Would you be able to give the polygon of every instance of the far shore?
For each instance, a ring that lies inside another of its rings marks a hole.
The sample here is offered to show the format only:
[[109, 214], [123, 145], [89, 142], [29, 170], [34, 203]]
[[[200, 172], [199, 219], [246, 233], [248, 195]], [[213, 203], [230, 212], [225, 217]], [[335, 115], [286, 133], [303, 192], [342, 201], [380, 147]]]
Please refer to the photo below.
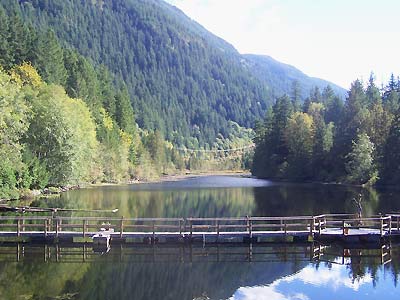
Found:
[[173, 174], [163, 175], [159, 177], [154, 179], [144, 180], [138, 179], [127, 182], [115, 183], [96, 183], [82, 186], [90, 187], [119, 185], [140, 184], [147, 184], [154, 183], [169, 182], [183, 180], [193, 178], [209, 176], [232, 176], [249, 177], [253, 177], [249, 171], [241, 170], [236, 170], [234, 171], [205, 171], [203, 172], [199, 171], [191, 172], [187, 172], [183, 174]]

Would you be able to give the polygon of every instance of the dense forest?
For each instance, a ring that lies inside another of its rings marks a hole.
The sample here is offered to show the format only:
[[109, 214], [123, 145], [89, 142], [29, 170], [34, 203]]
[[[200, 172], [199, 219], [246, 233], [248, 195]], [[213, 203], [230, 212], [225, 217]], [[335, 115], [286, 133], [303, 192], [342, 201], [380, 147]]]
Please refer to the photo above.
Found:
[[379, 89], [374, 82], [373, 73], [365, 87], [360, 80], [353, 81], [345, 102], [341, 101], [329, 87], [320, 92], [317, 88], [301, 106], [293, 97], [285, 96], [278, 98], [273, 106], [269, 109], [263, 122], [259, 122], [256, 127], [256, 147], [253, 168], [253, 174], [262, 177], [298, 180], [310, 180], [344, 182], [355, 184], [373, 184], [377, 183], [396, 184], [400, 178], [400, 110], [400, 81], [393, 76], [384, 88]]
[[169, 146], [158, 131], [144, 131], [137, 128], [128, 92], [124, 83], [115, 80], [104, 66], [94, 67], [83, 57], [73, 50], [61, 47], [52, 31], [38, 32], [31, 27], [25, 25], [17, 15], [9, 17], [0, 9], [0, 157], [0, 198], [18, 197], [19, 192], [29, 189], [40, 189], [48, 185], [62, 185], [101, 181], [114, 182], [136, 178], [149, 178], [170, 170], [187, 168], [180, 154]]
[[[194, 149], [201, 148], [210, 149], [219, 135], [227, 138], [231, 133], [230, 121], [237, 123], [242, 127], [249, 128], [253, 127], [255, 120], [262, 117], [275, 96], [289, 91], [293, 81], [298, 80], [302, 90], [302, 95], [308, 95], [310, 86], [316, 84], [322, 89], [328, 82], [317, 82], [304, 75], [291, 78], [288, 74], [287, 67], [276, 62], [272, 64], [261, 62], [272, 70], [269, 74], [255, 72], [260, 68], [246, 57], [241, 55], [228, 43], [206, 31], [202, 26], [192, 21], [178, 9], [160, 0], [131, 0], [89, 1], [73, 0], [69, 1], [57, 0], [2, 0], [3, 7], [9, 15], [15, 12], [35, 28], [42, 30], [52, 29], [64, 47], [68, 49], [72, 47], [96, 66], [105, 65], [115, 77], [126, 85], [134, 111], [141, 112], [136, 114], [136, 121], [141, 128], [152, 131], [157, 130], [169, 141], [176, 146]], [[282, 76], [289, 79], [282, 82]], [[83, 97], [79, 93], [73, 96]], [[344, 91], [337, 87], [338, 92]]]
[[[114, 182], [155, 178], [164, 173], [172, 173], [205, 168], [241, 168], [242, 157], [229, 158], [223, 151], [217, 157], [211, 153], [207, 155], [179, 148], [166, 141], [160, 130], [144, 130], [137, 126], [128, 89], [123, 81], [117, 79], [104, 65], [95, 66], [75, 50], [62, 47], [52, 30], [40, 31], [24, 23], [17, 13], [9, 17], [0, 6], [0, 157], [0, 199], [17, 197], [26, 190], [41, 189], [46, 186], [73, 185], [88, 182]], [[239, 147], [251, 143], [254, 131], [240, 127], [236, 122], [227, 122], [230, 134], [226, 136], [218, 135], [212, 146], [218, 149]]]

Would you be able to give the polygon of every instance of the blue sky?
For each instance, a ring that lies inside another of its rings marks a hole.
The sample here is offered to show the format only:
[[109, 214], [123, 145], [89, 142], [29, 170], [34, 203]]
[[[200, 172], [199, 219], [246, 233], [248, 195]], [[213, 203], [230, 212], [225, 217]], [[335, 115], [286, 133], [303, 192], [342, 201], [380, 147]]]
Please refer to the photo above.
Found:
[[368, 80], [370, 72], [374, 72], [378, 83], [382, 82], [386, 83], [391, 73], [400, 76], [400, 30], [399, 21], [400, 1], [393, 0], [209, 0], [165, 0], [184, 11], [187, 15], [201, 24], [210, 31], [234, 45], [239, 52], [244, 53], [267, 54], [278, 60], [295, 66], [308, 75], [318, 77], [329, 80], [347, 89], [356, 78]]

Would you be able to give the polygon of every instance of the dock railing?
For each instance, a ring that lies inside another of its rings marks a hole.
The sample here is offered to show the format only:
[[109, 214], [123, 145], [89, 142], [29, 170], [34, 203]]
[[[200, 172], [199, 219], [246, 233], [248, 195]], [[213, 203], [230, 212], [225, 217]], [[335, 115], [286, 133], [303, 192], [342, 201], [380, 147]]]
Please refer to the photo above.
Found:
[[94, 234], [103, 228], [105, 230], [113, 230], [118, 233], [122, 237], [124, 231], [147, 232], [151, 232], [154, 234], [162, 232], [167, 232], [182, 233], [184, 230], [184, 218], [131, 218], [127, 219], [121, 218], [77, 217], [44, 217], [22, 216], [13, 217], [9, 216], [0, 216], [0, 232], [15, 232], [18, 237], [24, 232], [42, 232], [46, 235], [51, 233], [57, 236], [63, 233], [80, 232], [83, 237]]
[[389, 215], [391, 218], [390, 226], [391, 230], [394, 230], [398, 232], [399, 234], [400, 230], [400, 213], [392, 213], [394, 214], [389, 214]]
[[39, 234], [57, 236], [68, 233], [85, 237], [91, 236], [102, 229], [112, 231], [114, 237], [122, 237], [128, 233], [144, 233], [155, 238], [157, 234], [166, 234], [185, 235], [214, 234], [218, 237], [225, 234], [247, 236], [251, 238], [258, 234], [266, 234], [293, 235], [297, 234], [308, 235], [320, 234], [332, 229], [341, 230], [344, 236], [351, 229], [372, 230], [382, 236], [395, 230], [398, 234], [400, 230], [400, 214], [393, 214], [385, 216], [375, 216], [367, 218], [358, 218], [353, 214], [324, 214], [315, 216], [259, 217], [254, 217], [192, 218], [134, 218], [86, 217], [16, 216], [0, 216], [0, 233], [19, 236], [23, 233], [32, 232]]
[[328, 214], [324, 216], [326, 221], [325, 228], [329, 229], [335, 229], [339, 228], [342, 230], [342, 234], [344, 235], [348, 234], [349, 230], [353, 229], [370, 230], [378, 230], [381, 236], [387, 233], [391, 234], [392, 222], [392, 216], [377, 216], [365, 218], [361, 218], [357, 217], [353, 214]]
[[32, 216], [28, 217], [22, 216], [13, 217], [9, 216], [0, 216], [0, 232], [7, 232], [16, 233], [17, 236], [20, 236], [21, 232], [28, 231], [32, 231], [36, 232], [37, 231], [42, 232], [46, 235], [49, 230], [50, 230], [48, 221], [52, 219], [48, 217], [36, 217]]
[[261, 233], [276, 233], [287, 234], [297, 232], [309, 232], [312, 234], [316, 229], [315, 224], [320, 224], [322, 227], [322, 222], [318, 217], [306, 216], [293, 216], [289, 217], [249, 217], [227, 218], [186, 218], [186, 227], [190, 235], [197, 234], [214, 232], [218, 235], [233, 233], [247, 234], [251, 238], [254, 234]]

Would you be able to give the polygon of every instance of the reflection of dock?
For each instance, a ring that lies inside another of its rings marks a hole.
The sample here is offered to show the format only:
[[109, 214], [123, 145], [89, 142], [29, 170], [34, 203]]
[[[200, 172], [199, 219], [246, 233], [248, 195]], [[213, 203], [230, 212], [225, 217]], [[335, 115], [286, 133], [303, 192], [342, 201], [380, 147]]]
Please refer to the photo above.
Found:
[[209, 245], [205, 246], [192, 244], [184, 245], [127, 245], [121, 244], [117, 247], [113, 247], [108, 253], [98, 253], [92, 244], [81, 243], [77, 244], [56, 244], [52, 245], [42, 244], [35, 244], [17, 243], [15, 244], [0, 245], [0, 262], [36, 262], [40, 261], [48, 263], [88, 263], [92, 262], [115, 263], [200, 263], [265, 262], [323, 262], [337, 264], [348, 264], [361, 263], [361, 261], [373, 262], [377, 264], [385, 264], [391, 261], [392, 254], [390, 244], [385, 244], [380, 247], [358, 248], [328, 247], [311, 243], [299, 245], [292, 244], [256, 245]]
[[394, 236], [398, 236], [400, 232], [400, 215], [391, 215], [367, 218], [354, 218], [350, 215], [336, 215], [303, 216], [289, 217], [260, 217], [226, 218], [145, 218], [126, 219], [122, 218], [68, 217], [0, 217], [0, 241], [12, 241], [17, 242], [27, 241], [47, 243], [52, 242], [90, 242], [95, 235], [99, 236], [100, 228], [107, 231], [106, 239], [113, 244], [143, 244], [176, 244], [193, 243], [210, 244], [241, 243], [312, 242], [317, 241], [325, 243], [335, 242], [356, 243], [370, 242], [378, 244], [389, 239]]
[[75, 263], [96, 261], [109, 262], [141, 263], [162, 262], [180, 262], [184, 263], [207, 262], [287, 262], [291, 261], [300, 262], [306, 262], [313, 261], [319, 258], [326, 247], [309, 244], [298, 246], [291, 244], [283, 244], [271, 246], [254, 246], [251, 244], [244, 246], [232, 245], [228, 246], [210, 245], [205, 247], [192, 245], [181, 245], [177, 246], [169, 245], [119, 245], [119, 247], [114, 247], [109, 252], [101, 256], [91, 244], [57, 244], [53, 245], [29, 244], [24, 244], [18, 243], [0, 246], [0, 261], [18, 262], [22, 261], [26, 262], [38, 260], [46, 262], [64, 262]]
[[332, 263], [336, 264], [347, 265], [358, 263], [359, 264], [364, 260], [375, 260], [380, 264], [384, 265], [391, 262], [392, 258], [392, 247], [390, 243], [389, 243], [374, 247], [367, 248], [355, 247], [351, 248], [327, 249], [324, 251], [323, 256], [319, 257], [319, 261]]

